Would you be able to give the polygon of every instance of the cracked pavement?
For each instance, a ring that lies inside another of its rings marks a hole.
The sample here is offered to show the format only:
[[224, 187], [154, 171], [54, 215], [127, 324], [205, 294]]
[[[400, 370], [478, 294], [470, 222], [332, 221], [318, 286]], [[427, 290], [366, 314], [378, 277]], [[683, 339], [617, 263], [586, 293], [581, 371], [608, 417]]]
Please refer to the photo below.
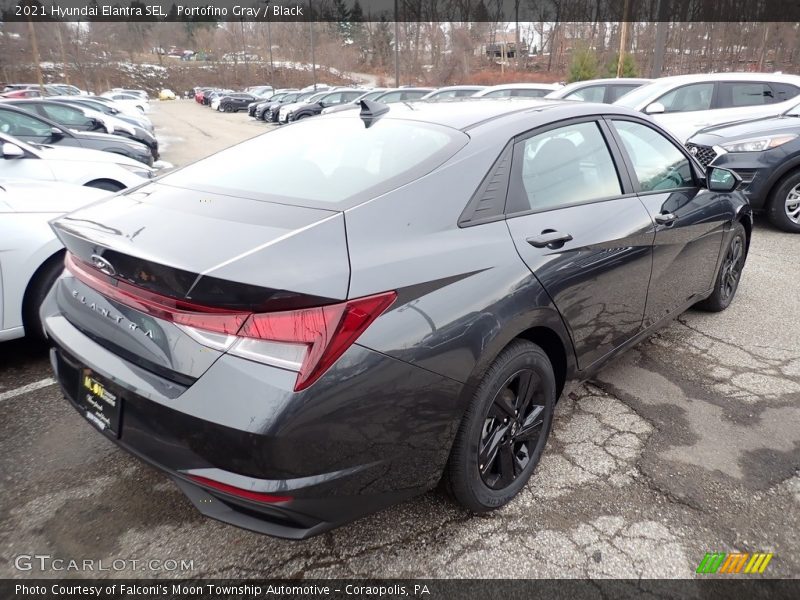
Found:
[[[471, 516], [435, 491], [305, 542], [290, 542], [254, 534], [201, 517], [170, 481], [97, 434], [62, 398], [54, 385], [30, 391], [0, 402], [0, 577], [62, 576], [65, 572], [15, 571], [12, 559], [19, 554], [46, 554], [65, 559], [192, 559], [195, 570], [186, 573], [129, 569], [98, 574], [113, 577], [565, 577], [690, 578], [706, 551], [776, 553], [763, 577], [800, 577], [800, 426], [800, 313], [797, 309], [796, 257], [800, 255], [800, 237], [779, 232], [758, 218], [744, 278], [732, 307], [720, 315], [691, 311], [614, 362], [559, 403], [551, 439], [535, 476], [515, 501], [489, 516]], [[19, 341], [0, 344], [0, 394], [50, 376], [44, 349]], [[154, 113], [155, 124], [165, 123], [170, 111], [202, 111], [203, 119], [225, 121], [229, 136], [249, 137], [257, 126], [241, 115], [213, 115], [206, 109], [177, 102]], [[172, 137], [202, 143], [194, 129], [176, 124]]]

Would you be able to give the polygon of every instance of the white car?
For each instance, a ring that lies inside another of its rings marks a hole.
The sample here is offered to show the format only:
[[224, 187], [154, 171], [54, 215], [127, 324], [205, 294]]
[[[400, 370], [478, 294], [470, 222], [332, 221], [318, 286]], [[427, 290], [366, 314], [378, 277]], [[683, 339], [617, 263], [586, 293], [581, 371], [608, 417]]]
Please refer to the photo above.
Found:
[[664, 77], [630, 92], [618, 100], [614, 104], [634, 109], [649, 115], [684, 143], [696, 132], [706, 127], [739, 120], [777, 115], [791, 108], [796, 101], [791, 100], [800, 94], [800, 76], [763, 73], [714, 73]]
[[634, 78], [605, 78], [580, 81], [568, 84], [546, 95], [546, 99], [560, 99], [604, 103], [611, 104], [626, 94], [652, 81], [648, 79]]
[[509, 84], [502, 84], [485, 88], [473, 94], [473, 97], [529, 97], [540, 98], [558, 89], [563, 86], [556, 84], [534, 83], [511, 83]]
[[3, 250], [0, 254], [0, 341], [17, 338], [27, 334], [33, 337], [44, 337], [38, 313], [42, 300], [63, 269], [63, 248], [49, 225], [49, 221], [107, 196], [108, 192], [69, 184], [0, 178], [0, 235]]
[[138, 110], [140, 115], [141, 114], [149, 112], [150, 108], [149, 99], [137, 94], [122, 92], [112, 92], [103, 93], [101, 96], [108, 98], [121, 106], [132, 107]]
[[60, 146], [30, 145], [0, 132], [0, 146], [2, 151], [0, 161], [0, 178], [20, 178], [41, 181], [56, 181], [97, 188], [114, 192], [147, 182], [155, 175], [155, 171], [142, 163], [122, 155], [90, 149]]

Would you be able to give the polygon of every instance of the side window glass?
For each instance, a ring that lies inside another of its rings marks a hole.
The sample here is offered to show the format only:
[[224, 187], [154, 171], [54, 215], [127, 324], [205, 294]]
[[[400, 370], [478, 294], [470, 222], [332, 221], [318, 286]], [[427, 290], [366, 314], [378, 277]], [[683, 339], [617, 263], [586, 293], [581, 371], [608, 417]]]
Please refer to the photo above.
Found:
[[618, 176], [609, 150], [597, 123], [593, 121], [573, 124], [547, 131], [518, 143], [514, 155], [514, 190], [512, 197], [511, 211], [551, 209], [582, 202], [617, 196], [622, 193]]
[[68, 107], [51, 105], [47, 105], [42, 107], [47, 116], [60, 123], [70, 126], [89, 126], [90, 122], [80, 111], [72, 110]]
[[379, 99], [380, 102], [385, 103], [391, 103], [400, 101], [402, 97], [402, 92], [397, 91], [397, 92], [388, 93], [384, 96]]
[[613, 85], [609, 87], [609, 96], [608, 103], [612, 103], [639, 86], [637, 85]]
[[511, 95], [517, 97], [527, 97], [540, 98], [545, 96], [550, 91], [538, 89], [515, 89], [517, 90], [512, 90]]
[[775, 101], [779, 102], [793, 98], [799, 94], [800, 94], [800, 88], [790, 84], [773, 82], [769, 84], [773, 91], [775, 97]]
[[719, 85], [719, 93], [720, 97], [719, 102], [721, 108], [725, 108], [768, 104], [775, 101], [772, 90], [766, 83], [756, 82], [721, 82]]
[[27, 137], [36, 137], [44, 139], [49, 138], [51, 134], [50, 127], [44, 122], [30, 116], [8, 111], [0, 111], [0, 131], [8, 134], [12, 136]]
[[511, 90], [507, 89], [502, 89], [500, 90], [495, 90], [486, 94], [485, 93], [485, 97], [507, 97], [511, 95]]
[[701, 83], [699, 84], [686, 85], [671, 91], [660, 97], [657, 101], [663, 104], [667, 113], [697, 111], [710, 109], [712, 99], [714, 83]]
[[567, 95], [565, 99], [586, 101], [589, 102], [603, 102], [605, 90], [605, 86], [591, 86], [577, 90]]
[[671, 141], [655, 130], [642, 124], [629, 121], [614, 120], [613, 124], [619, 135], [632, 164], [642, 192], [669, 190], [695, 186], [694, 179], [689, 160]]

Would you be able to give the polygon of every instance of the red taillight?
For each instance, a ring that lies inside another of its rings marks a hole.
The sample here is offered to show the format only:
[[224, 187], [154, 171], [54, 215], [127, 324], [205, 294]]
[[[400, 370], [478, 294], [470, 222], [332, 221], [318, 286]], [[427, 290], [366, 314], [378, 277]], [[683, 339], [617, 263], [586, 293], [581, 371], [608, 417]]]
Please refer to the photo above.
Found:
[[235, 335], [251, 313], [233, 311], [200, 305], [187, 301], [162, 295], [111, 277], [76, 259], [71, 253], [66, 253], [65, 266], [76, 278], [105, 296], [149, 315], [175, 323], [226, 335]]
[[318, 379], [395, 300], [396, 292], [392, 291], [328, 306], [284, 312], [255, 314], [249, 317], [240, 330], [238, 336], [273, 342], [307, 345], [307, 350], [300, 366], [294, 389], [299, 391], [308, 387]]
[[269, 313], [238, 312], [201, 305], [155, 293], [108, 276], [83, 263], [68, 252], [65, 266], [77, 279], [109, 298], [147, 314], [176, 324], [199, 343], [252, 360], [298, 372], [294, 390], [301, 391], [314, 383], [396, 299], [397, 293], [392, 291], [320, 307]]
[[194, 475], [188, 475], [189, 478], [198, 484], [212, 488], [230, 495], [235, 496], [257, 502], [266, 503], [279, 503], [291, 501], [293, 497], [268, 494], [243, 489], [200, 476]]

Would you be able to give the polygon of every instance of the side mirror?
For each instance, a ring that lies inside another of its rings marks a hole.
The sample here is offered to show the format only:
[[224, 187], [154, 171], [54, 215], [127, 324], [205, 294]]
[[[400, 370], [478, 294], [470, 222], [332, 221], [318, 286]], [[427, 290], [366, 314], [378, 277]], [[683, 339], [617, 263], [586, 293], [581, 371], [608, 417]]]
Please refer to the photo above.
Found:
[[2, 155], [4, 159], [12, 159], [21, 158], [25, 156], [25, 151], [21, 148], [14, 144], [9, 142], [5, 142], [2, 146]]
[[710, 191], [723, 192], [730, 192], [736, 189], [741, 181], [741, 178], [734, 172], [727, 169], [716, 167], [708, 167], [706, 174], [706, 183], [707, 187]]
[[665, 108], [663, 104], [659, 102], [653, 102], [646, 107], [644, 111], [647, 114], [661, 114], [666, 112]]
[[52, 127], [50, 130], [51, 138], [52, 139], [56, 140], [61, 139], [65, 136], [65, 134], [60, 128], [56, 127]]

